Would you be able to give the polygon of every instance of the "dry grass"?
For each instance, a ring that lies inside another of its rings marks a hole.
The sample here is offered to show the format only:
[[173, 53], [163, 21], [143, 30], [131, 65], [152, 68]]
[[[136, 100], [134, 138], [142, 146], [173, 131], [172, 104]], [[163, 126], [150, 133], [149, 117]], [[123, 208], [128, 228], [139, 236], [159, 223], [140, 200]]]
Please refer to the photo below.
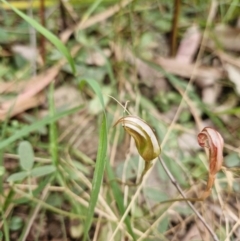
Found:
[[[46, 28], [57, 34], [71, 52], [75, 62], [77, 74], [73, 75], [67, 62], [46, 40], [40, 41], [37, 33], [38, 48], [46, 48], [46, 53], [34, 58], [30, 50], [30, 57], [26, 57], [23, 52], [12, 51], [20, 41], [28, 50], [29, 34], [21, 36], [20, 31], [28, 32], [28, 27], [24, 21], [5, 8], [1, 9], [2, 16], [8, 14], [9, 18], [0, 17], [0, 21], [4, 27], [0, 31], [2, 35], [0, 58], [0, 113], [2, 138], [0, 146], [7, 140], [45, 117], [48, 113], [55, 114], [47, 99], [48, 94], [55, 102], [56, 112], [81, 105], [82, 109], [58, 121], [58, 131], [49, 136], [54, 127], [44, 124], [12, 141], [1, 149], [2, 165], [5, 169], [1, 179], [1, 233], [5, 240], [83, 240], [87, 211], [91, 197], [92, 183], [99, 142], [100, 124], [102, 117], [102, 109], [98, 97], [89, 87], [80, 83], [81, 79], [94, 80], [99, 84], [103, 95], [108, 122], [108, 151], [106, 160], [114, 170], [114, 176], [122, 181], [138, 182], [144, 165], [138, 154], [134, 143], [123, 131], [121, 127], [113, 127], [117, 120], [129, 111], [132, 115], [139, 116], [153, 126], [161, 144], [163, 160], [174, 179], [171, 180], [157, 160], [144, 177], [142, 183], [136, 187], [123, 185], [118, 186], [124, 210], [122, 212], [106, 171], [104, 176], [89, 233], [89, 240], [133, 240], [133, 236], [125, 220], [128, 219], [137, 240], [223, 240], [230, 241], [240, 239], [239, 204], [239, 168], [240, 164], [239, 149], [239, 85], [237, 81], [240, 75], [239, 49], [229, 49], [229, 42], [238, 37], [237, 23], [239, 7], [230, 1], [214, 1], [182, 3], [177, 30], [177, 38], [178, 48], [185, 40], [188, 44], [181, 51], [184, 56], [170, 57], [173, 6], [173, 2], [163, 1], [129, 1], [118, 2], [104, 1], [94, 8], [92, 3], [81, 5], [71, 1], [64, 6], [64, 17], [58, 5], [34, 10], [34, 17], [37, 18], [39, 12], [46, 15]], [[197, 144], [197, 134], [204, 126], [211, 126], [217, 129], [225, 139], [224, 166], [217, 176], [214, 187], [209, 198], [202, 202], [191, 202], [195, 212], [183, 201], [162, 203], [166, 200], [179, 198], [179, 186], [185, 197], [196, 198], [205, 188], [208, 170], [207, 154]], [[57, 144], [57, 172], [46, 176], [26, 178], [9, 184], [6, 179], [12, 174], [22, 171], [16, 148], [23, 139], [27, 140], [32, 144], [35, 154], [34, 168], [52, 164], [51, 147]], [[194, 48], [185, 33], [192, 25], [192, 21], [199, 27], [198, 32], [201, 40]], [[226, 29], [231, 28], [231, 34], [226, 35], [226, 30], [219, 32], [218, 27], [224, 23]], [[49, 83], [54, 83], [55, 93], [48, 91]], [[33, 77], [32, 65], [38, 70]], [[201, 215], [203, 222], [198, 219], [196, 212]], [[68, 26], [64, 30], [62, 21]]]

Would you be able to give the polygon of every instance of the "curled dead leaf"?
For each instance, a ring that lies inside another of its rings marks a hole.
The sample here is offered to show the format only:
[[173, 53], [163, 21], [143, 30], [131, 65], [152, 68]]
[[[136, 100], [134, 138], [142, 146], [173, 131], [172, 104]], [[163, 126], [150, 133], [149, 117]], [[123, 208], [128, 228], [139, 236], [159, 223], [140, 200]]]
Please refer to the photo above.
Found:
[[205, 127], [198, 135], [198, 142], [201, 147], [205, 147], [209, 149], [209, 173], [207, 185], [205, 192], [203, 194], [202, 198], [204, 199], [209, 196], [212, 187], [214, 183], [216, 173], [221, 169], [223, 161], [223, 151], [224, 141], [221, 135], [214, 129], [209, 127]]

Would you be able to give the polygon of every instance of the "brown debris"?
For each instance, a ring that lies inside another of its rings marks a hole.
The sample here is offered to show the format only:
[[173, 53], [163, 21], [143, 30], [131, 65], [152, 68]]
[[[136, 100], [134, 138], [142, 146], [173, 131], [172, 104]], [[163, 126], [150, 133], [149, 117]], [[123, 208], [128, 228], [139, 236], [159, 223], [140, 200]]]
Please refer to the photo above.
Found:
[[195, 67], [195, 63], [191, 64], [187, 64], [180, 62], [175, 59], [159, 57], [156, 59], [156, 63], [158, 64], [168, 72], [185, 78], [189, 78], [193, 75], [194, 78], [205, 79], [206, 79], [210, 77], [216, 80], [216, 79], [220, 79], [224, 77], [224, 73], [223, 70], [207, 66], [200, 66], [196, 68]]
[[213, 38], [209, 38], [207, 45], [209, 47], [212, 49], [218, 49], [218, 46], [226, 50], [233, 51], [240, 51], [240, 44], [239, 46], [240, 38], [240, 29], [231, 27], [226, 25], [217, 25], [214, 30], [211, 36]]
[[59, 72], [61, 66], [59, 65], [51, 68], [47, 71], [37, 76], [32, 78], [28, 83], [28, 84], [24, 86], [22, 92], [16, 99], [7, 101], [1, 104], [0, 107], [0, 120], [4, 120], [7, 116], [11, 117], [16, 115], [26, 110], [37, 106], [42, 103], [43, 103], [44, 99], [45, 98], [41, 95], [37, 95], [52, 81], [53, 81]]
[[193, 60], [194, 56], [196, 53], [200, 43], [202, 33], [201, 35], [201, 33], [198, 27], [199, 26], [193, 25], [186, 31], [180, 43], [180, 45], [177, 52], [176, 59], [183, 63], [190, 64]]

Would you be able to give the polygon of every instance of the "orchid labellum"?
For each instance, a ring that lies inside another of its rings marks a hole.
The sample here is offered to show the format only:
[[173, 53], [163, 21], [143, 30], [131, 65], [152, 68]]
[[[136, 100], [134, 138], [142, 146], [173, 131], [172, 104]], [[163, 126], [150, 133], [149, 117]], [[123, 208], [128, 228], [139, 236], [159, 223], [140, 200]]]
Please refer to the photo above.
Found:
[[224, 141], [221, 135], [214, 129], [209, 127], [205, 127], [198, 135], [198, 142], [201, 147], [205, 147], [209, 149], [209, 173], [207, 185], [206, 189], [202, 196], [202, 200], [209, 196], [212, 187], [214, 183], [216, 173], [221, 169], [223, 161], [223, 151]]
[[134, 116], [125, 116], [127, 117], [123, 117], [117, 121], [115, 125], [121, 123], [125, 130], [132, 136], [135, 141], [135, 142], [138, 152], [145, 162], [145, 167], [142, 174], [140, 181], [141, 181], [146, 172], [147, 172], [152, 165], [151, 161], [158, 157], [161, 151], [158, 141], [152, 128], [144, 121], [138, 117]]

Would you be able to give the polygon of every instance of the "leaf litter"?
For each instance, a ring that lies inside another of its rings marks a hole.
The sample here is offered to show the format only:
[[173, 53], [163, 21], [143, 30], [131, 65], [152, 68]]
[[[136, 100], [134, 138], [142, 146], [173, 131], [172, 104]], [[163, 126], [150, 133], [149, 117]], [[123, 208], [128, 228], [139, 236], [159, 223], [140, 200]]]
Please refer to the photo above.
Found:
[[[77, 65], [86, 68], [106, 68], [103, 78], [99, 78], [99, 83], [105, 95], [105, 107], [112, 125], [114, 113], [119, 113], [118, 119], [122, 117], [124, 111], [111, 99], [106, 96], [110, 94], [123, 104], [130, 100], [129, 109], [134, 110], [138, 116], [152, 124], [158, 136], [164, 135], [179, 103], [180, 94], [166, 76], [141, 59], [145, 57], [184, 83], [193, 75], [195, 81], [188, 97], [193, 101], [203, 124], [208, 123], [221, 132], [226, 144], [237, 148], [240, 143], [239, 127], [232, 132], [239, 117], [238, 101], [239, 89], [239, 63], [238, 28], [232, 25], [221, 27], [217, 23], [208, 39], [206, 52], [200, 62], [196, 63], [196, 55], [200, 47], [202, 32], [197, 23], [193, 26], [190, 18], [186, 29], [179, 28], [179, 46], [176, 58], [170, 58], [167, 53], [168, 45], [168, 34], [162, 29], [158, 29], [160, 35], [165, 41], [161, 47], [156, 37], [155, 42], [149, 42], [145, 32], [146, 25], [149, 32], [156, 28], [155, 23], [144, 22], [146, 18], [139, 4], [124, 0], [123, 3], [100, 8], [98, 13], [94, 14], [84, 21], [80, 20], [75, 26], [71, 25], [60, 34], [63, 42], [81, 50], [74, 53]], [[0, 93], [7, 98], [1, 99], [0, 118], [3, 122], [8, 117], [10, 125], [7, 135], [20, 129], [13, 121], [25, 125], [23, 116], [35, 115], [34, 110], [38, 110], [38, 119], [47, 114], [46, 94], [50, 83], [55, 82], [55, 99], [56, 109], [63, 109], [84, 104], [84, 109], [74, 115], [58, 121], [59, 136], [58, 141], [63, 160], [68, 157], [72, 170], [80, 170], [85, 158], [89, 158], [94, 163], [97, 151], [99, 124], [99, 117], [102, 110], [97, 99], [89, 89], [84, 87], [81, 94], [81, 87], [75, 77], [68, 73], [65, 61], [53, 62], [49, 57], [48, 68], [38, 62], [38, 73], [36, 77], [29, 76], [28, 80], [9, 79], [7, 75], [1, 76]], [[192, 108], [185, 107], [185, 115], [179, 120], [167, 145], [163, 152], [170, 153], [168, 167], [185, 189], [190, 191], [187, 196], [195, 196], [204, 189], [208, 167], [203, 168], [209, 157], [203, 157], [197, 143], [197, 126], [193, 119]], [[239, 226], [234, 226], [237, 222], [236, 211], [240, 211], [238, 205], [233, 212], [231, 207], [237, 195], [239, 180], [228, 174], [232, 171], [223, 163], [227, 175], [220, 171], [207, 183], [207, 194], [211, 196], [203, 203], [194, 206], [202, 210], [206, 222], [211, 224], [218, 235], [227, 224], [230, 228], [225, 234], [235, 239], [239, 238]], [[160, 215], [163, 211], [158, 203], [161, 198], [171, 198], [178, 195], [164, 176], [161, 168], [157, 166], [146, 184], [149, 191], [139, 195], [139, 200], [136, 204], [136, 213], [147, 213], [148, 217], [142, 221], [134, 219], [134, 231], [140, 236], [156, 219], [155, 215]], [[41, 207], [32, 225], [26, 240], [32, 240], [37, 232], [39, 240], [73, 240], [81, 237], [83, 231], [76, 232], [75, 226], [82, 227], [83, 219], [68, 218], [55, 213], [50, 209]], [[171, 240], [189, 240], [202, 237], [206, 240], [211, 238], [200, 223], [183, 212], [177, 211], [179, 207], [185, 207], [183, 202], [178, 202], [167, 209], [165, 230], [161, 229], [161, 235], [156, 228], [149, 238], [158, 238], [162, 235]], [[75, 213], [79, 204], [76, 200], [68, 200], [57, 191], [48, 191], [49, 198], [42, 200], [58, 210], [63, 210], [70, 214]], [[110, 71], [105, 58], [97, 51], [90, 50], [87, 58], [78, 58], [87, 47], [77, 42], [77, 32], [85, 30], [88, 35], [95, 39], [95, 44], [102, 49], [110, 63]], [[129, 154], [138, 157], [137, 152], [129, 150], [128, 141], [120, 130], [116, 146], [116, 160], [114, 168], [125, 161]], [[30, 207], [24, 204], [15, 204], [14, 208], [10, 206], [13, 216], [7, 214], [6, 218], [14, 221], [14, 215], [19, 217], [28, 224]], [[105, 219], [98, 230], [95, 219], [89, 234], [91, 238], [98, 237], [102, 240], [113, 233], [105, 228]], [[131, 28], [118, 16], [126, 16], [130, 14], [135, 24], [141, 21], [142, 25], [136, 32], [133, 42], [129, 41]], [[29, 141], [34, 142], [37, 155], [47, 157], [49, 152], [43, 147], [48, 141], [46, 136], [38, 136], [42, 146], [38, 146], [34, 136], [28, 136]], [[66, 188], [74, 190], [81, 197], [78, 185], [83, 185], [83, 191], [90, 191], [86, 185], [77, 180], [71, 180], [67, 171], [64, 175], [67, 181]], [[105, 35], [97, 29], [98, 24], [115, 31], [117, 38], [104, 39]], [[148, 3], [144, 3], [152, 12], [166, 14], [167, 6], [162, 3], [157, 7]], [[8, 57], [14, 59], [19, 53], [29, 60], [36, 57], [35, 52], [29, 57], [23, 48], [15, 48], [13, 55]], [[134, 192], [134, 187], [121, 187], [127, 204]], [[15, 162], [12, 169], [10, 160], [5, 159], [7, 174], [15, 172], [18, 167]], [[113, 138], [118, 131], [109, 126], [110, 146], [114, 147]], [[141, 103], [145, 97], [154, 109], [148, 112]], [[21, 231], [17, 229], [16, 231], [10, 230], [11, 240], [16, 240]], [[166, 112], [156, 103], [158, 98], [164, 99]], [[29, 184], [27, 180], [22, 183], [16, 183], [16, 187], [27, 189]], [[104, 179], [101, 195], [110, 192]], [[216, 114], [223, 107], [235, 114]], [[230, 213], [226, 219], [222, 217], [223, 204]], [[108, 206], [118, 216], [117, 207], [111, 201]], [[111, 70], [117, 80], [114, 85], [110, 84]], [[138, 42], [143, 52], [136, 52], [132, 45], [138, 46]], [[42, 184], [43, 179], [32, 179], [33, 184]], [[137, 169], [131, 177], [134, 183], [137, 178]], [[137, 34], [146, 36], [140, 44]], [[198, 98], [205, 104], [203, 109], [196, 100]], [[108, 208], [97, 205], [102, 211], [109, 212]], [[231, 154], [228, 150], [224, 150], [224, 157]], [[55, 196], [59, 197], [59, 203], [54, 204]], [[221, 128], [221, 122], [225, 124], [226, 132]], [[57, 190], [56, 183], [52, 183], [52, 188]], [[9, 147], [9, 151], [13, 153], [17, 150]], [[19, 198], [19, 194], [14, 194], [15, 201]], [[228, 98], [235, 99], [231, 103], [227, 102]], [[191, 172], [198, 173], [198, 180]], [[92, 173], [93, 167], [89, 164], [88, 168]], [[91, 180], [92, 176], [88, 174], [85, 178]], [[95, 216], [101, 220], [101, 215], [95, 213]], [[213, 179], [215, 179], [216, 188], [213, 188]], [[121, 233], [130, 239], [130, 234]], [[76, 13], [74, 4], [69, 3]], [[227, 192], [226, 185], [232, 186]], [[37, 201], [42, 197], [37, 193]], [[140, 174], [142, 169], [138, 161]], [[219, 221], [221, 217], [223, 226]]]

